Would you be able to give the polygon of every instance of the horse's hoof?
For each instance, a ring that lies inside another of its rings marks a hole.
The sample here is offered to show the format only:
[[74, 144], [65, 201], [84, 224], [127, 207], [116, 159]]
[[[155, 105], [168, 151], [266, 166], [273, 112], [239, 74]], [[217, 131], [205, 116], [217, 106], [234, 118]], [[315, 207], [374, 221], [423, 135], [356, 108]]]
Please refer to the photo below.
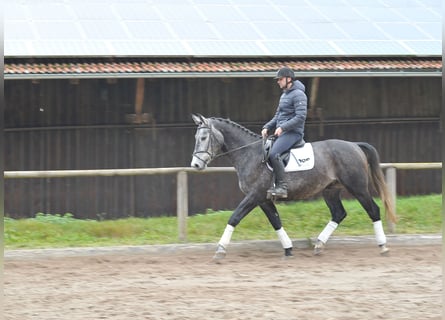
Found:
[[284, 259], [294, 258], [292, 257], [294, 257], [292, 253], [292, 247], [290, 248], [283, 249], [285, 250]]
[[314, 255], [321, 255], [323, 253], [325, 245], [322, 241], [318, 240], [314, 247]]
[[224, 259], [226, 255], [226, 251], [224, 247], [220, 245], [218, 245], [217, 249], [214, 256], [213, 255], [213, 260], [219, 260]]
[[380, 247], [380, 255], [385, 256], [389, 255], [389, 250], [390, 252], [389, 248], [386, 247], [386, 245], [382, 245], [378, 246]]

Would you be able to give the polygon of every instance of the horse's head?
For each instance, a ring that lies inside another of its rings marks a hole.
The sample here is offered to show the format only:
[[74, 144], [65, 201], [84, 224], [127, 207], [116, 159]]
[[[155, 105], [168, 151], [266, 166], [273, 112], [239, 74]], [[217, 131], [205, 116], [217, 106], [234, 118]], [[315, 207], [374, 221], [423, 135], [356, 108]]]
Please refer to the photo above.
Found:
[[224, 138], [221, 132], [213, 126], [211, 120], [207, 119], [203, 116], [199, 114], [191, 114], [194, 121], [198, 126], [195, 136], [195, 146], [191, 163], [191, 167], [201, 170], [205, 169], [210, 162], [214, 159], [221, 150], [224, 143]]

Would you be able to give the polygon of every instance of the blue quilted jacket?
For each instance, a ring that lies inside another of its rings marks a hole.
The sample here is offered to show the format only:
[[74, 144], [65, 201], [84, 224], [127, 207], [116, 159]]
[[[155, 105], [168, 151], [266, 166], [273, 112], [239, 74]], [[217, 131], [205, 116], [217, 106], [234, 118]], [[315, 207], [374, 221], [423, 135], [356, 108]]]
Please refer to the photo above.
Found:
[[307, 97], [305, 93], [305, 87], [302, 82], [295, 80], [291, 88], [284, 90], [280, 98], [276, 112], [273, 118], [262, 127], [267, 128], [270, 134], [271, 132], [280, 126], [284, 132], [289, 131], [293, 131], [301, 134], [302, 138], [304, 135], [304, 128], [307, 112]]

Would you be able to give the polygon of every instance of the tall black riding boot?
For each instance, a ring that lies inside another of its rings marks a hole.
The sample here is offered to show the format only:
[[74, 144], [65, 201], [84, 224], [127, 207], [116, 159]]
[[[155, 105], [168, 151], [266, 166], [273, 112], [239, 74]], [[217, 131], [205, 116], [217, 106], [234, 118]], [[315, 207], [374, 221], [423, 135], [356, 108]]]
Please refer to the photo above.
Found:
[[269, 190], [270, 194], [278, 198], [287, 198], [287, 185], [285, 181], [285, 169], [284, 164], [280, 156], [278, 154], [278, 156], [271, 158], [271, 165], [272, 165], [275, 177], [275, 187]]

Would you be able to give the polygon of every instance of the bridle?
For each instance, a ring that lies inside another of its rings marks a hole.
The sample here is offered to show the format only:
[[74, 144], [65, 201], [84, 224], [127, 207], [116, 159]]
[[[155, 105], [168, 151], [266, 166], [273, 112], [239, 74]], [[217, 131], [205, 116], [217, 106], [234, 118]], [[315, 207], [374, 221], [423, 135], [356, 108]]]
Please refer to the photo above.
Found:
[[[202, 150], [196, 151], [191, 155], [194, 157], [195, 157], [201, 161], [206, 165], [207, 165], [209, 161], [215, 157], [214, 153], [213, 152], [213, 141], [214, 135], [210, 127], [209, 127], [205, 125], [202, 125], [197, 128], [197, 130], [199, 130], [206, 129], [210, 131], [209, 137], [209, 141], [207, 150]], [[207, 162], [198, 155], [202, 153], [209, 155], [209, 159]]]
[[[205, 125], [201, 125], [196, 129], [199, 130], [206, 129], [210, 131], [209, 137], [209, 141], [207, 150], [195, 151], [192, 156], [195, 157], [207, 165], [210, 160], [226, 155], [231, 153], [245, 148], [252, 145], [259, 143], [263, 141], [261, 139], [233, 149], [226, 151], [222, 153], [216, 154], [213, 153], [213, 143], [214, 139], [217, 140], [217, 138], [210, 127]], [[206, 154], [210, 157], [208, 161], [206, 161], [197, 155], [202, 153]], [[222, 148], [225, 148], [224, 144]], [[208, 150], [210, 149], [211, 151]]]

